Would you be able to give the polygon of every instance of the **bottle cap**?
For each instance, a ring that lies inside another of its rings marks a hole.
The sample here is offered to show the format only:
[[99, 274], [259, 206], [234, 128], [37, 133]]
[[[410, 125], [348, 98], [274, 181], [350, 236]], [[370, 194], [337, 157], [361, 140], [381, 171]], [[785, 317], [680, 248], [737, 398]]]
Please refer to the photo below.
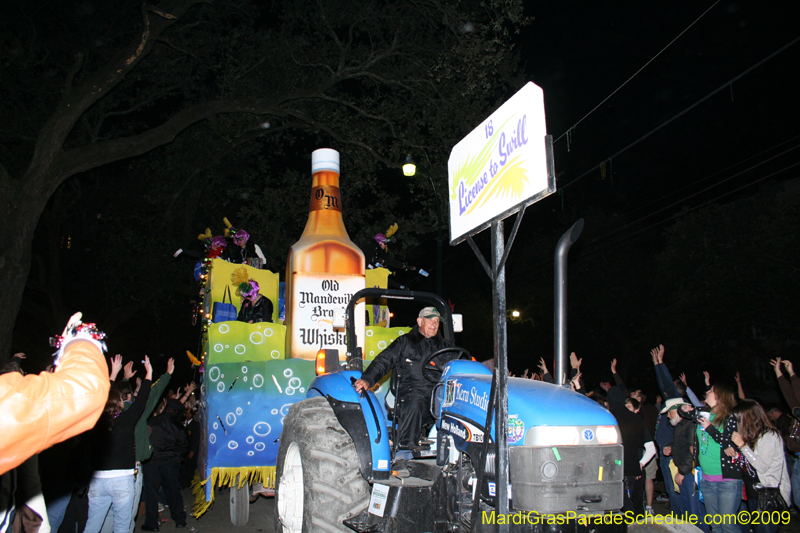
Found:
[[340, 161], [339, 152], [333, 149], [325, 148], [321, 148], [312, 152], [312, 174], [322, 171], [332, 171], [340, 174]]

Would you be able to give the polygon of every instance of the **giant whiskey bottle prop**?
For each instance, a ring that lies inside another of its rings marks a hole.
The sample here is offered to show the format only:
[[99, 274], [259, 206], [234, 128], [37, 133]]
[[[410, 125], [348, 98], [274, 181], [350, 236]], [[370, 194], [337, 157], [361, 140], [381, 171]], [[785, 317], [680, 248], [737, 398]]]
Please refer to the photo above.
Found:
[[[339, 189], [339, 153], [331, 149], [317, 149], [312, 154], [312, 185], [309, 217], [301, 238], [290, 248], [286, 274], [286, 294], [287, 354], [294, 358], [313, 359], [321, 348], [337, 349], [343, 359], [346, 349], [345, 331], [334, 330], [332, 326], [334, 309], [344, 309], [354, 293], [365, 287], [365, 261], [363, 252], [350, 240], [342, 219], [342, 207]], [[363, 319], [356, 321], [358, 345], [363, 347], [365, 326]], [[355, 317], [363, 317], [363, 302], [356, 307]]]

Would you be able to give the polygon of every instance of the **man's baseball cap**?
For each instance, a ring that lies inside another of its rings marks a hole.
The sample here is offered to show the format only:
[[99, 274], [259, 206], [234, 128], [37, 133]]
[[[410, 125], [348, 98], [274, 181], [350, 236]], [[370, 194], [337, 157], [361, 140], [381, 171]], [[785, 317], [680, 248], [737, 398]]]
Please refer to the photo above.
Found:
[[667, 400], [664, 407], [660, 412], [660, 414], [664, 414], [671, 410], [679, 408], [684, 405], [689, 405], [681, 398], [672, 398]]
[[426, 307], [421, 310], [419, 314], [419, 318], [423, 318], [430, 319], [435, 317], [441, 319], [441, 315], [438, 310], [434, 307]]

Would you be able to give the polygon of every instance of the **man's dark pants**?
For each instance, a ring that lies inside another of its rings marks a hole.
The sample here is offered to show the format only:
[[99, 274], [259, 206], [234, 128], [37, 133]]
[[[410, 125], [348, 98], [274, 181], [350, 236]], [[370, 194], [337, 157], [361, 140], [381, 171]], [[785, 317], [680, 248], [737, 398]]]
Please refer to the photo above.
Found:
[[146, 498], [145, 507], [146, 514], [145, 523], [149, 528], [158, 528], [159, 524], [158, 515], [158, 494], [159, 486], [163, 486], [165, 495], [170, 511], [171, 517], [178, 526], [186, 523], [186, 514], [179, 481], [180, 467], [180, 458], [167, 461], [149, 461], [143, 464], [144, 472], [144, 481]]
[[644, 515], [644, 487], [645, 481], [644, 476], [644, 472], [639, 476], [625, 476], [624, 481], [625, 485], [624, 489], [623, 508], [626, 511], [634, 511], [635, 515]]
[[699, 499], [699, 494], [696, 489], [695, 479], [692, 473], [685, 476], [680, 486], [680, 513], [682, 516], [686, 514], [697, 516], [697, 525], [703, 532], [708, 533], [710, 527], [704, 523], [705, 512], [705, 508], [703, 504]]
[[[397, 437], [398, 446], [399, 450], [411, 450], [418, 447], [421, 433], [424, 425], [432, 420], [429, 410], [430, 394], [416, 392], [407, 396], [399, 398], [399, 409], [397, 414], [398, 418]], [[398, 451], [398, 456], [402, 455]]]

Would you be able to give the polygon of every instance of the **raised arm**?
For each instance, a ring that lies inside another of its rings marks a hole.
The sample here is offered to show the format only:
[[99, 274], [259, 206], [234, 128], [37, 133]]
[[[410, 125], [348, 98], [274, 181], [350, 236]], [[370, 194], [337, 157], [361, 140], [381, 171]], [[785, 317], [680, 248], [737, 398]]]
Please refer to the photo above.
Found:
[[740, 375], [741, 374], [737, 371], [735, 375], [735, 379], [737, 383], [737, 388], [738, 398], [742, 400], [746, 399], [746, 398], [741, 381]]
[[554, 380], [547, 367], [545, 360], [541, 356], [538, 366], [542, 374], [542, 380], [549, 383], [554, 383]]
[[662, 344], [657, 347], [652, 349], [650, 353], [654, 364], [654, 368], [659, 389], [666, 399], [681, 397], [676, 387], [668, 369], [663, 362], [665, 348]]
[[[570, 353], [570, 363], [571, 367], [570, 380], [574, 379], [577, 376], [582, 376], [580, 369], [582, 362], [582, 358], [578, 358], [575, 352]], [[584, 385], [582, 381], [582, 377], [578, 377], [579, 381], [580, 381], [578, 389], [585, 389]]]
[[195, 382], [190, 382], [184, 389], [184, 393], [179, 399], [185, 406], [192, 392], [196, 389], [197, 385]]
[[[777, 358], [770, 361], [775, 371], [781, 392], [790, 408], [793, 409], [800, 406], [800, 397], [796, 394], [794, 384], [798, 379], [794, 374], [792, 363], [788, 361], [784, 361], [780, 358]], [[781, 368], [782, 362], [788, 373], [790, 369], [791, 371], [789, 376], [784, 375]]]
[[774, 370], [777, 378], [781, 378], [783, 376], [781, 367], [782, 359], [779, 357], [770, 360], [770, 363]]
[[95, 425], [106, 403], [110, 386], [108, 367], [102, 351], [104, 347], [101, 334], [91, 325], [82, 325], [79, 314], [72, 317], [61, 338], [61, 346], [58, 353], [59, 365], [54, 372], [23, 376], [17, 373], [11, 373], [0, 376], [0, 427], [4, 428], [0, 442], [0, 475], [17, 466], [33, 455], [56, 444], [90, 429]]
[[151, 391], [152, 377], [152, 373], [153, 369], [148, 356], [145, 355], [143, 361], [146, 372], [146, 374], [133, 403], [127, 412], [132, 413], [136, 420], [139, 420], [146, 408]]
[[[172, 373], [174, 372], [174, 358], [169, 358], [167, 365], [167, 371], [159, 377], [157, 381], [152, 384], [150, 394], [144, 411], [137, 425], [137, 426], [142, 423], [146, 424], [147, 417], [152, 413], [159, 401], [163, 393], [166, 389], [170, 381]], [[141, 384], [141, 379], [137, 377], [137, 391]]]
[[124, 380], [125, 379], [131, 381], [132, 379], [135, 375], [137, 371], [133, 369], [133, 361], [131, 361], [125, 365], [123, 369]]
[[110, 378], [109, 376], [110, 381], [115, 381], [119, 373], [122, 368], [122, 357], [120, 354], [116, 354], [115, 356], [111, 358], [111, 367]]
[[581, 383], [582, 373], [578, 372], [572, 379], [570, 382], [571, 387], [574, 391], [583, 393], [582, 392], [582, 387]]
[[702, 406], [704, 402], [700, 400], [690, 387], [686, 386], [686, 394], [692, 405], [696, 407], [700, 407]]

